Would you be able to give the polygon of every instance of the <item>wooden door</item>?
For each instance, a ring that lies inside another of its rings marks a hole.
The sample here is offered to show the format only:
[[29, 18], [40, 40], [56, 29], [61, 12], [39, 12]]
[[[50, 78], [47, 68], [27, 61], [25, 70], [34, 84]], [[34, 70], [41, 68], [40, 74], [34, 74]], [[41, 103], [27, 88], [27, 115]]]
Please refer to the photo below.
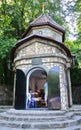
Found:
[[15, 93], [15, 107], [14, 105], [15, 109], [25, 109], [26, 105], [26, 77], [23, 71], [18, 69], [16, 71], [16, 80]]

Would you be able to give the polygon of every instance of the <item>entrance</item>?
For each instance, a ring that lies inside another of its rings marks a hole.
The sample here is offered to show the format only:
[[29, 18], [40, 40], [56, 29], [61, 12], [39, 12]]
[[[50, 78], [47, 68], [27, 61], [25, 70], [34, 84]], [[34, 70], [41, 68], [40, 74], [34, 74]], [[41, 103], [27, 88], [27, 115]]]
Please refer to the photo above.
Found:
[[[34, 68], [31, 70], [30, 71], [27, 75], [27, 79], [26, 94], [26, 109], [33, 108], [45, 108], [47, 105], [47, 99], [45, 100], [46, 93], [45, 89], [46, 91], [45, 86], [45, 84], [47, 80], [47, 73], [44, 69], [40, 68]], [[48, 98], [48, 93], [47, 95]], [[48, 88], [47, 91], [48, 92]]]
[[51, 68], [49, 72], [47, 73], [48, 72], [44, 69], [40, 67], [37, 67], [30, 69], [26, 75], [25, 74], [22, 70], [17, 69], [16, 72], [16, 78], [15, 91], [13, 92], [15, 92], [14, 96], [15, 94], [14, 101], [14, 105], [15, 109], [21, 109], [38, 108], [44, 108], [48, 107], [48, 109], [61, 109], [61, 104], [60, 91], [59, 74], [59, 70], [60, 72], [59, 66], [53, 66], [55, 67]]

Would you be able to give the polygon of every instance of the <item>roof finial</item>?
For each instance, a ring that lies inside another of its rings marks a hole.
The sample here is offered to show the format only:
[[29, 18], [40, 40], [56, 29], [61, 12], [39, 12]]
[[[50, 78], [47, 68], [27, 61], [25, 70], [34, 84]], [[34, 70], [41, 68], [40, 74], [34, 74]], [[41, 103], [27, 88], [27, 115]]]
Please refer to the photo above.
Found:
[[44, 13], [45, 9], [45, 4], [46, 3], [42, 2], [42, 13]]

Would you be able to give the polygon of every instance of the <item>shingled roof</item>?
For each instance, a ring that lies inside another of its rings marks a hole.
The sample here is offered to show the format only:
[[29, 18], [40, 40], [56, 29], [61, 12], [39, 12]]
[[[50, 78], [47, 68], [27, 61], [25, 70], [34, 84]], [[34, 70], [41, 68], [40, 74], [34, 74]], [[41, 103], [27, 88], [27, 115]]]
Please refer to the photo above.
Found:
[[48, 25], [58, 30], [59, 31], [60, 31], [64, 34], [65, 34], [65, 30], [58, 24], [49, 16], [46, 14], [41, 14], [39, 17], [32, 22], [31, 22], [29, 27], [27, 31], [26, 29], [26, 31], [22, 36], [23, 39], [32, 27], [43, 26]]
[[28, 41], [32, 41], [30, 40], [34, 39], [38, 38], [36, 39], [41, 39], [53, 42], [53, 43], [58, 45], [59, 46], [63, 49], [64, 49], [66, 53], [69, 58], [72, 58], [72, 56], [69, 49], [63, 44], [62, 44], [59, 42], [51, 38], [49, 38], [45, 36], [41, 36], [36, 34], [34, 36], [33, 34], [29, 36], [22, 39], [17, 42], [17, 44], [14, 44], [16, 45], [12, 48], [11, 53], [11, 61], [13, 61], [15, 52], [17, 48], [23, 44]]
[[30, 26], [35, 26], [40, 25], [49, 24], [54, 27], [55, 27], [60, 30], [64, 32], [65, 30], [58, 24], [48, 15], [46, 14], [41, 14], [39, 17], [32, 22], [31, 21]]

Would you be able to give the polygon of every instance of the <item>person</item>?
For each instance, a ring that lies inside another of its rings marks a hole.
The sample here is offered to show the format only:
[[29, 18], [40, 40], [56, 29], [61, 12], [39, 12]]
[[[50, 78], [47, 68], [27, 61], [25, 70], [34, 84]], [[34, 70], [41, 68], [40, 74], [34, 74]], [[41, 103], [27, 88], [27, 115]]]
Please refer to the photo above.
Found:
[[28, 97], [28, 101], [27, 106], [29, 108], [33, 107], [31, 108], [35, 108], [36, 104], [35, 106], [36, 103], [34, 99], [34, 95], [32, 93], [32, 89], [29, 89]]
[[44, 94], [45, 96], [44, 89], [40, 89], [39, 96], [39, 98], [40, 96], [43, 101], [44, 99]]
[[45, 96], [44, 97], [46, 106], [47, 108], [48, 103], [47, 105], [48, 99], [48, 82], [47, 79], [44, 85]]

